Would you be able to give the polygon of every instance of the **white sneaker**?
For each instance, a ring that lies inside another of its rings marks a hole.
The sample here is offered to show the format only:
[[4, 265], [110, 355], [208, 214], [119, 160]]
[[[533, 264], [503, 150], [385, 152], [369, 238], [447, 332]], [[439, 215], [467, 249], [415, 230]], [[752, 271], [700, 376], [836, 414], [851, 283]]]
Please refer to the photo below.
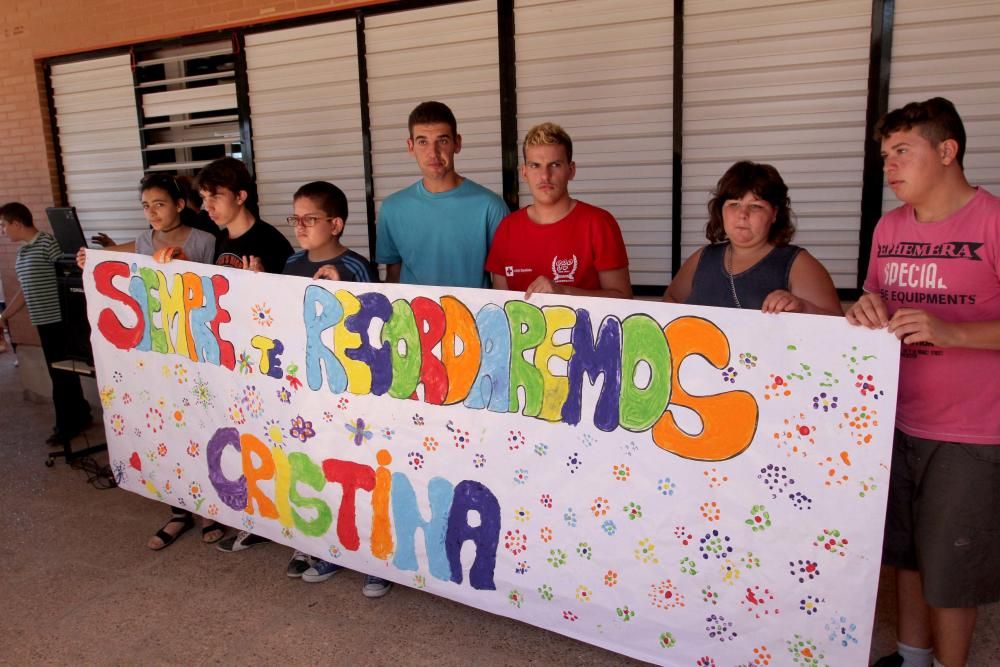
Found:
[[242, 529], [237, 534], [219, 541], [216, 546], [218, 550], [225, 552], [235, 552], [244, 550], [260, 544], [268, 543], [272, 540], [251, 533]]
[[393, 585], [390, 581], [370, 575], [366, 575], [362, 591], [364, 596], [368, 598], [378, 598], [387, 594]]
[[296, 549], [286, 568], [286, 575], [291, 578], [301, 578], [303, 574], [313, 565], [314, 561], [313, 557]]
[[319, 583], [327, 580], [343, 569], [342, 566], [317, 558], [314, 561], [311, 567], [306, 570], [302, 575], [302, 581], [309, 583]]

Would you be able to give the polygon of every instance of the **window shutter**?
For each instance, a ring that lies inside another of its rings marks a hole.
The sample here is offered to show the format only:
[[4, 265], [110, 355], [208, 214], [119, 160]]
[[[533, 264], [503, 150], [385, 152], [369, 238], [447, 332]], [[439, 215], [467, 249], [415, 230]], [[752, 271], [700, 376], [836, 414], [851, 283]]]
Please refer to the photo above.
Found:
[[76, 207], [86, 236], [102, 232], [118, 240], [130, 240], [147, 227], [139, 203], [138, 185], [143, 172], [132, 75], [129, 55], [111, 57], [52, 65], [51, 80], [61, 156], [69, 204]]
[[718, 179], [733, 162], [743, 159], [773, 164], [787, 183], [798, 230], [793, 242], [806, 248], [826, 266], [838, 288], [856, 288], [871, 9], [870, 0], [823, 0], [807, 3], [782, 0], [689, 0], [685, 1], [683, 201], [682, 247], [685, 259], [705, 242], [706, 204]]
[[[515, 14], [519, 160], [521, 143], [529, 127], [547, 121], [559, 123], [572, 137], [577, 174], [569, 189], [574, 197], [608, 210], [619, 221], [628, 250], [632, 283], [662, 285], [669, 281], [671, 262], [672, 93], [673, 4], [662, 0], [622, 0], [612, 3], [596, 0], [578, 0], [571, 5], [553, 0], [515, 0]], [[532, 201], [523, 180], [519, 192], [522, 206]]]
[[231, 42], [225, 41], [144, 52], [136, 58], [136, 94], [141, 112], [141, 129], [145, 143], [143, 150], [147, 172], [157, 171], [193, 173], [212, 160], [225, 156], [243, 159], [235, 78], [235, 59]]
[[295, 243], [293, 230], [283, 223], [292, 210], [292, 195], [299, 186], [312, 181], [326, 180], [340, 187], [348, 197], [349, 215], [342, 241], [345, 245], [368, 257], [368, 241], [357, 46], [354, 20], [348, 20], [246, 35], [247, 72], [254, 139], [254, 160], [262, 217], [281, 229]]
[[[896, 0], [890, 84], [889, 108], [894, 109], [913, 101], [922, 101], [935, 96], [946, 97], [954, 103], [963, 120], [967, 136], [967, 151], [963, 161], [967, 178], [972, 185], [982, 186], [1000, 197], [1000, 38], [1000, 3], [990, 0], [975, 2], [948, 2], [924, 0]], [[887, 186], [883, 194], [883, 211], [891, 210], [900, 204]]]
[[376, 202], [416, 181], [421, 176], [413, 157], [407, 154], [405, 142], [408, 137], [407, 117], [420, 101], [436, 100], [447, 104], [455, 114], [463, 144], [456, 161], [457, 171], [499, 194], [502, 190], [502, 169], [500, 131], [499, 63], [496, 6], [495, 0], [476, 0], [471, 2], [377, 15], [366, 19], [365, 33], [372, 141], [372, 156]]

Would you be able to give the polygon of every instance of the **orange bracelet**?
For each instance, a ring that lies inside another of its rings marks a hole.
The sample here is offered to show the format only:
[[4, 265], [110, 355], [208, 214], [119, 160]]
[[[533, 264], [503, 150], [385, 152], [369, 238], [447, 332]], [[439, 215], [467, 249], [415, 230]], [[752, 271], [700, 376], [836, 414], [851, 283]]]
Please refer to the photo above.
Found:
[[154, 260], [159, 263], [166, 263], [173, 259], [187, 260], [187, 258], [181, 247], [172, 246], [168, 246], [159, 249], [153, 253]]

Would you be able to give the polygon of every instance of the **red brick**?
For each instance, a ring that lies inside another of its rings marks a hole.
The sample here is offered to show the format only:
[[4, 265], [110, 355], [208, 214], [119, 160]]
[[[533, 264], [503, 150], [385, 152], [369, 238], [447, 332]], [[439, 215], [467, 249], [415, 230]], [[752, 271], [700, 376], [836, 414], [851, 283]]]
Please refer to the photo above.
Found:
[[[357, 0], [221, 0], [202, 2], [195, 0], [175, 0], [166, 14], [158, 3], [134, 3], [123, 0], [47, 0], [43, 2], [20, 0], [5, 3], [3, 22], [8, 27], [23, 26], [23, 33], [0, 41], [0, 138], [4, 154], [17, 160], [17, 173], [0, 173], [0, 199], [22, 197], [31, 209], [39, 213], [58, 198], [58, 180], [49, 121], [41, 59], [55, 55], [86, 52], [111, 46], [172, 37], [206, 30], [213, 27], [232, 26], [268, 21], [325, 7], [345, 7], [372, 3]], [[16, 245], [0, 240], [0, 270], [5, 280], [6, 291], [12, 293], [16, 289], [12, 269]], [[26, 325], [14, 329], [21, 340], [35, 340], [33, 327]]]

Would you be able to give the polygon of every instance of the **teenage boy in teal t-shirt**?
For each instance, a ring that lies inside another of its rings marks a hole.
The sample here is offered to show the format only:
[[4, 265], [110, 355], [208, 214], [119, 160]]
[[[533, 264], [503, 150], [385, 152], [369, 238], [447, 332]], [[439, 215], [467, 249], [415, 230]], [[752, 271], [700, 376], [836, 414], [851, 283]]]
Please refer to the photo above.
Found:
[[445, 104], [431, 101], [419, 104], [409, 115], [408, 152], [415, 157], [423, 179], [385, 199], [378, 214], [376, 261], [386, 264], [386, 282], [443, 286], [488, 288], [490, 284], [484, 265], [489, 247], [500, 222], [510, 211], [500, 196], [456, 173], [454, 159], [461, 149], [461, 140], [454, 115]]

